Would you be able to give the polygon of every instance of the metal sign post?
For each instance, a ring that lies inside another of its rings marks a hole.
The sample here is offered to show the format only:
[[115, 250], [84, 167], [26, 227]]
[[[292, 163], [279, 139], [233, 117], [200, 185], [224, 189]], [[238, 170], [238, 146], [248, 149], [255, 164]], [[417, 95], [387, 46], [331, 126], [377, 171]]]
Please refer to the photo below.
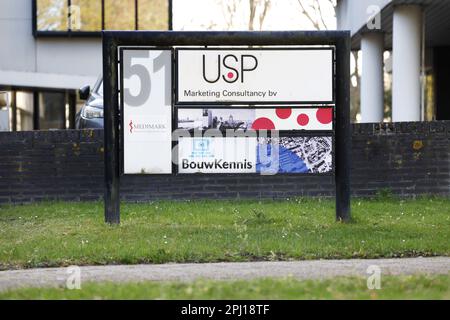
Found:
[[[258, 66], [258, 71], [267, 76], [280, 71], [270, 69], [277, 56], [283, 55], [283, 61], [290, 59], [304, 63], [305, 67], [296, 71], [292, 69], [285, 76], [295, 78], [295, 74], [305, 70], [304, 74], [312, 74], [306, 70], [311, 62], [305, 63], [304, 59], [313, 59], [317, 66], [331, 66], [329, 81], [321, 82], [321, 78], [311, 79], [303, 78], [303, 87], [310, 85], [312, 89], [317, 88], [322, 94], [311, 94], [315, 90], [296, 92], [294, 80], [290, 80], [288, 88], [273, 81], [269, 88], [276, 88], [280, 93], [280, 104], [294, 103], [327, 104], [333, 102], [335, 111], [334, 132], [334, 170], [336, 193], [336, 220], [341, 221], [350, 221], [350, 173], [351, 139], [350, 116], [350, 34], [346, 31], [310, 31], [250, 32], [191, 32], [121, 31], [103, 31], [104, 114], [105, 186], [105, 222], [115, 224], [120, 223], [120, 174], [125, 173], [124, 164], [124, 140], [127, 141], [139, 131], [142, 138], [150, 129], [160, 135], [166, 134], [162, 129], [172, 128], [164, 112], [158, 111], [144, 115], [151, 123], [136, 123], [136, 119], [125, 112], [127, 108], [131, 110], [124, 101], [124, 96], [128, 96], [128, 105], [140, 104], [142, 87], [149, 88], [155, 85], [145, 73], [140, 83], [141, 91], [137, 96], [130, 95], [130, 88], [124, 88], [124, 76], [130, 84], [129, 70], [124, 70], [124, 64], [134, 69], [137, 75], [144, 66], [140, 64], [130, 66], [130, 56], [139, 59], [154, 55], [153, 60], [156, 64], [151, 67], [157, 70], [165, 70], [166, 74], [175, 75], [176, 80], [172, 80], [169, 90], [158, 88], [159, 96], [155, 98], [165, 107], [177, 104], [181, 111], [186, 104], [200, 109], [204, 101], [188, 98], [180, 99], [178, 89], [196, 82], [200, 87], [209, 88], [215, 79], [203, 76], [207, 83], [203, 83], [201, 78], [193, 79], [179, 78], [177, 72], [183, 75], [194, 74], [189, 69], [191, 65], [199, 64], [199, 50], [204, 57], [209, 54], [219, 55], [226, 50], [236, 50], [236, 55], [227, 53], [222, 63], [229, 72], [222, 77], [233, 88], [243, 88], [235, 83], [238, 77], [251, 79], [251, 72]], [[266, 96], [265, 99], [241, 98], [233, 102], [238, 105], [247, 104], [254, 109], [256, 104], [267, 105], [275, 103]], [[206, 104], [222, 107], [232, 104], [231, 98], [213, 100], [205, 100]], [[176, 64], [169, 64], [169, 69], [156, 63], [157, 59], [163, 60], [176, 55]], [[172, 167], [165, 166], [161, 169], [161, 163], [165, 164], [166, 158], [161, 159], [155, 172], [172, 174]], [[127, 166], [131, 173], [138, 173], [140, 163]], [[260, 50], [265, 51], [256, 59], [250, 50]], [[191, 146], [193, 142], [185, 138], [183, 146]], [[153, 173], [151, 168], [142, 168], [142, 173]], [[331, 62], [327, 63], [327, 52], [331, 46], [332, 54], [328, 56]], [[248, 81], [247, 88], [255, 88], [253, 81]], [[139, 149], [139, 139], [133, 142], [135, 148]], [[146, 47], [139, 53], [134, 52], [130, 55], [130, 51], [139, 49]], [[207, 113], [204, 117], [212, 121], [212, 115]], [[266, 61], [262, 66], [258, 63], [258, 59]], [[268, 113], [267, 109], [260, 109], [259, 113]], [[143, 97], [149, 101], [149, 91]], [[230, 61], [234, 61], [235, 66], [230, 68]], [[268, 84], [261, 82], [256, 88]], [[300, 50], [310, 50], [309, 54]], [[201, 148], [205, 145], [201, 143], [197, 145]], [[303, 46], [315, 46], [307, 49]], [[217, 140], [219, 144], [225, 142]], [[258, 49], [254, 46], [263, 46]], [[188, 61], [183, 64], [179, 61]]]

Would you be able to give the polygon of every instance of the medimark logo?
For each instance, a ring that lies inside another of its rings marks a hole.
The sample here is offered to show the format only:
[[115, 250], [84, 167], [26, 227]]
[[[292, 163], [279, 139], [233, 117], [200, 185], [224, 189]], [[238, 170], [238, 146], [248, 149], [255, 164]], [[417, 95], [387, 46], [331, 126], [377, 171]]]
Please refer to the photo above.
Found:
[[130, 120], [129, 124], [129, 131], [131, 134], [137, 132], [148, 132], [161, 131], [166, 130], [166, 124], [162, 123], [142, 122], [133, 122], [133, 120]]

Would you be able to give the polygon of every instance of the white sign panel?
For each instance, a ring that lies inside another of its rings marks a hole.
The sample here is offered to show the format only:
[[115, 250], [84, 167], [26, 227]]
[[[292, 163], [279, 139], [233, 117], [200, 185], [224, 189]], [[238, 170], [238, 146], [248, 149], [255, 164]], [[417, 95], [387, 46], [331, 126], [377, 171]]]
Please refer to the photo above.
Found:
[[171, 78], [172, 52], [168, 50], [138, 49], [140, 50], [123, 49], [123, 106], [124, 120], [123, 124], [124, 140], [124, 174], [172, 174], [172, 151], [171, 136], [172, 128], [171, 123], [172, 117]]
[[265, 174], [288, 173], [326, 173], [332, 171], [332, 136], [307, 136], [303, 137], [274, 137], [270, 138], [258, 137], [179, 137], [178, 154], [178, 173], [258, 173]]
[[256, 173], [256, 161], [257, 141], [256, 137], [180, 137], [178, 147], [178, 173]]
[[197, 103], [333, 103], [333, 52], [332, 48], [320, 49], [264, 49], [177, 49], [177, 103], [184, 104]]

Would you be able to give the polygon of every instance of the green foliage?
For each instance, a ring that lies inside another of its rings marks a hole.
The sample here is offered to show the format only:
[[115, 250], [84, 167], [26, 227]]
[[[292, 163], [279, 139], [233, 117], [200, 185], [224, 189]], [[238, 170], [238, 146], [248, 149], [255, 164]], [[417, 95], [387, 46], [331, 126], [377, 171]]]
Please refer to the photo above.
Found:
[[411, 200], [403, 200], [386, 197], [381, 200], [356, 199], [352, 201], [353, 222], [348, 224], [335, 223], [334, 201], [317, 198], [303, 198], [280, 201], [166, 201], [136, 204], [122, 204], [122, 223], [118, 227], [104, 224], [103, 203], [84, 203], [56, 202], [0, 206], [0, 269], [76, 265], [85, 265], [186, 262], [239, 261], [265, 260], [400, 257], [450, 255], [450, 198], [422, 198]]
[[389, 188], [382, 188], [378, 190], [376, 194], [375, 199], [382, 201], [392, 199], [394, 198], [394, 195], [391, 189]]
[[0, 293], [0, 299], [256, 299], [260, 300], [275, 299], [408, 299], [450, 299], [450, 276], [421, 276], [415, 275], [398, 277], [388, 276], [382, 277], [380, 290], [371, 290], [367, 289], [366, 279], [354, 277], [350, 278], [338, 278], [326, 280], [316, 280], [300, 281], [292, 278], [278, 279], [262, 279], [247, 281], [220, 281], [198, 280], [194, 282], [181, 283], [173, 282], [151, 282], [122, 284], [106, 283], [94, 283], [82, 284], [81, 290], [70, 290], [63, 288], [29, 288]]

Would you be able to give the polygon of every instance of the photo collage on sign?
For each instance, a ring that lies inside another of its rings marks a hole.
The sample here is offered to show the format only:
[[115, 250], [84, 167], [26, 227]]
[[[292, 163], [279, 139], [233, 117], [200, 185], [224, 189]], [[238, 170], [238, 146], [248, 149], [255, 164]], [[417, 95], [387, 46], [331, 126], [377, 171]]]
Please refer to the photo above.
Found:
[[237, 130], [279, 130], [292, 131], [297, 130], [320, 131], [331, 131], [333, 128], [333, 107], [327, 107], [325, 108], [260, 108], [256, 109], [232, 108], [178, 109], [178, 128], [192, 131], [199, 130], [217, 129], [223, 131], [228, 129]]
[[[253, 137], [236, 137], [220, 138], [216, 137], [204, 138], [183, 138], [179, 140], [179, 173], [207, 172], [214, 173], [306, 173], [328, 173], [333, 171], [333, 142], [330, 133], [333, 129], [333, 107], [261, 108], [254, 109], [244, 108], [213, 108], [178, 108], [177, 128], [187, 130], [192, 134], [195, 131], [202, 131], [213, 129], [224, 131], [228, 130], [245, 131], [274, 130], [283, 132], [282, 136], [277, 138]], [[313, 137], [310, 132], [321, 132]], [[307, 136], [300, 136], [304, 132], [309, 132]], [[299, 134], [292, 135], [295, 131]]]
[[[270, 157], [273, 146], [278, 146], [278, 173], [326, 173], [332, 171], [332, 138], [328, 136], [312, 137], [307, 136], [303, 137], [258, 138], [258, 148], [261, 149], [265, 148], [266, 152], [258, 150], [257, 154], [256, 171], [261, 172], [268, 171], [272, 165], [273, 157]], [[261, 155], [267, 154], [269, 161], [263, 161]]]

